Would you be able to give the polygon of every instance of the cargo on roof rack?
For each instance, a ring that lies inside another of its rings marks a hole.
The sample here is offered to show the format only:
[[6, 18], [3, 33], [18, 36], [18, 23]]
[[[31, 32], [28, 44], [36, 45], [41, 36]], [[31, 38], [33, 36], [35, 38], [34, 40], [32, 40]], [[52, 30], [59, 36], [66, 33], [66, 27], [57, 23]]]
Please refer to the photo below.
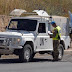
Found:
[[24, 14], [37, 15], [43, 17], [50, 17], [46, 11], [42, 10], [34, 10], [30, 13], [25, 10], [21, 9], [15, 9], [9, 14], [12, 16], [22, 16], [20, 15]]

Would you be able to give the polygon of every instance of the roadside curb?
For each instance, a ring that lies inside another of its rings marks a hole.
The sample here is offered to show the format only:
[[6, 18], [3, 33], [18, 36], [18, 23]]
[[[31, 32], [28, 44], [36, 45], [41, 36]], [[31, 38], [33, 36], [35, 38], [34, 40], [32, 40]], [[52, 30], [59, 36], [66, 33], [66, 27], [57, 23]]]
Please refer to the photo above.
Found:
[[68, 50], [63, 50], [66, 52], [72, 52], [72, 49], [66, 49]]

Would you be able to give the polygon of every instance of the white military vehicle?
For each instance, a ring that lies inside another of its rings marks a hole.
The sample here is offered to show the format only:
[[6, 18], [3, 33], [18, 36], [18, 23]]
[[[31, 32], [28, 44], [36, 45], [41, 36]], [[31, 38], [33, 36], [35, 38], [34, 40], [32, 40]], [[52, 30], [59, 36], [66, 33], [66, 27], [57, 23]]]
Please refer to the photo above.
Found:
[[[35, 15], [23, 17], [13, 17], [10, 21], [8, 26], [7, 27], [5, 32], [0, 32], [0, 57], [1, 55], [5, 55], [14, 54], [19, 55], [19, 56], [20, 61], [28, 61], [32, 60], [32, 59], [36, 53], [44, 54], [45, 53], [52, 54], [50, 55], [54, 56], [53, 53], [53, 41], [48, 34], [48, 33], [50, 30], [49, 25], [50, 21], [50, 17], [49, 16], [45, 11], [41, 10], [35, 10], [33, 11], [35, 13], [31, 13], [29, 14], [34, 14], [36, 13], [35, 12], [39, 15]], [[58, 48], [60, 49], [58, 49], [59, 51], [59, 60], [61, 60], [63, 56], [65, 47], [65, 44], [63, 40], [60, 40], [60, 44]], [[15, 10], [14, 11], [14, 15], [16, 10], [17, 13], [15, 14], [19, 13], [17, 11], [19, 10], [17, 9]], [[23, 9], [22, 11], [20, 9], [21, 13], [23, 10], [24, 13]], [[13, 14], [12, 12], [11, 14]]]

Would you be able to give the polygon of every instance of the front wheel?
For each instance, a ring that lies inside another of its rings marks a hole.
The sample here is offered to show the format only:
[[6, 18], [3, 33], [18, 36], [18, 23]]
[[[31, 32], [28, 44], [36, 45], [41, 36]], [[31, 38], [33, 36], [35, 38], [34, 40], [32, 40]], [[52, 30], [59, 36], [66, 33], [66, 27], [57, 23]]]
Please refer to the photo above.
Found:
[[57, 56], [59, 57], [55, 57], [54, 52], [52, 53], [53, 59], [59, 61], [57, 60], [62, 60], [64, 53], [64, 48], [62, 44], [59, 44], [58, 49], [58, 55]]
[[19, 55], [19, 58], [21, 62], [29, 62], [32, 58], [32, 47], [28, 44], [27, 43], [21, 51]]

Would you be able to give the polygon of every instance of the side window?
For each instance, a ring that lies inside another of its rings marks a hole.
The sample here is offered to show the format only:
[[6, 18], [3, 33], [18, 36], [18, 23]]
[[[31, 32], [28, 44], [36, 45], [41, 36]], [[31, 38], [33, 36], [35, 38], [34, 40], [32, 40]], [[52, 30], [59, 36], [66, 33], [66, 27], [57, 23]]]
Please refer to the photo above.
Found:
[[46, 27], [45, 23], [39, 23], [38, 32], [39, 33], [46, 33]]

